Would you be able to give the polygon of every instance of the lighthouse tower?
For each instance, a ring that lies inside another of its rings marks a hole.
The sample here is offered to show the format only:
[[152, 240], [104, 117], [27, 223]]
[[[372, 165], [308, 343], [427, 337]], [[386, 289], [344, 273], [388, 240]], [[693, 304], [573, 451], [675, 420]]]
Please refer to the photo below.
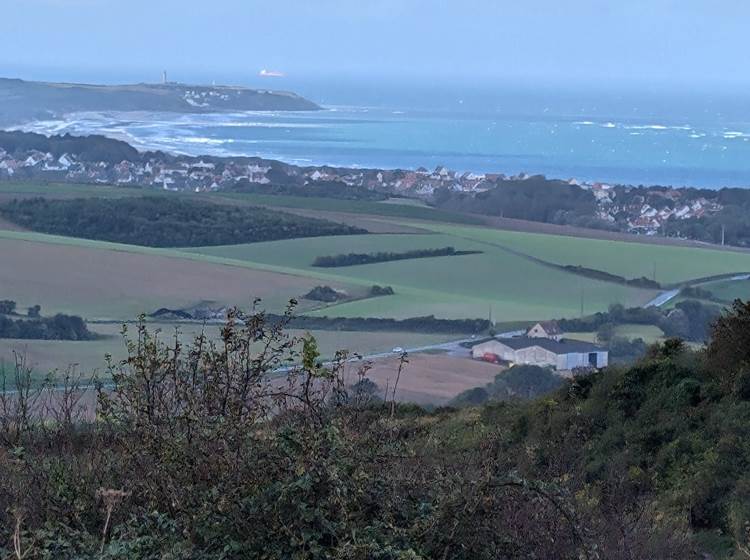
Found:
[[162, 79], [162, 83], [166, 85], [168, 83], [167, 78], [167, 72], [165, 69], [163, 72]]

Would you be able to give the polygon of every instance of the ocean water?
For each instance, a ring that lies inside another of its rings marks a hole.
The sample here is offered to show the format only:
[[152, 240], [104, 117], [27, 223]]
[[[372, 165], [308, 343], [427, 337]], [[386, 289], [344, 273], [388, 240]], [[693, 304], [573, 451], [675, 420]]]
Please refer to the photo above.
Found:
[[[324, 99], [324, 109], [318, 112], [254, 112], [211, 114], [123, 113], [76, 113], [63, 119], [23, 124], [20, 128], [45, 133], [102, 134], [126, 140], [140, 149], [155, 149], [190, 155], [255, 155], [303, 165], [322, 164], [353, 167], [406, 168], [445, 166], [458, 171], [543, 174], [549, 177], [634, 184], [710, 187], [735, 186], [750, 187], [750, 114], [742, 97], [732, 103], [696, 97], [690, 104], [679, 96], [648, 99], [589, 95], [583, 99], [572, 95], [558, 99], [518, 95], [464, 99], [459, 91], [420, 106], [419, 96], [383, 96], [356, 104], [325, 103], [330, 96], [319, 93], [311, 99]], [[353, 94], [332, 99], [352, 101]]]

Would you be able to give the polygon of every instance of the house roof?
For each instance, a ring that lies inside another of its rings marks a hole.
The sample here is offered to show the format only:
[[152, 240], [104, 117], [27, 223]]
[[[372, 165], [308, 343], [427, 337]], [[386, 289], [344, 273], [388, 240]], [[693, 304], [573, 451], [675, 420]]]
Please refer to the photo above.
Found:
[[509, 347], [514, 350], [519, 350], [532, 347], [537, 346], [554, 353], [560, 355], [575, 353], [602, 352], [607, 350], [603, 347], [587, 342], [567, 339], [563, 339], [559, 341], [553, 339], [521, 337], [496, 340], [496, 341]]
[[563, 334], [557, 322], [555, 321], [543, 321], [538, 323], [545, 331], [546, 333], [551, 334], [557, 335], [558, 334]]

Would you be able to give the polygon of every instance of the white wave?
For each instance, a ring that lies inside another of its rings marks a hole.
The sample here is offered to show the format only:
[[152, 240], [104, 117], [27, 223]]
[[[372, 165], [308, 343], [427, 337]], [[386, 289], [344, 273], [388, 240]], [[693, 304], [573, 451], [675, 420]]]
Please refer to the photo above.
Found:
[[667, 130], [671, 127], [665, 125], [657, 124], [651, 124], [649, 125], [628, 125], [624, 126], [625, 129], [634, 130]]
[[185, 137], [177, 139], [178, 142], [182, 142], [198, 144], [218, 145], [229, 144], [233, 143], [235, 141], [232, 139], [218, 139], [203, 137]]
[[592, 121], [577, 121], [572, 124], [580, 125], [584, 125], [588, 126], [596, 124]]

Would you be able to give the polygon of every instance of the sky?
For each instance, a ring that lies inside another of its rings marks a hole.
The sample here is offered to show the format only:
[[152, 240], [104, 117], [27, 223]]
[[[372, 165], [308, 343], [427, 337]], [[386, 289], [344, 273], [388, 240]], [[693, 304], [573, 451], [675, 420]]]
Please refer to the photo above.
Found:
[[660, 87], [740, 88], [750, 84], [746, 40], [750, 2], [743, 0], [224, 0], [1, 0], [3, 22], [0, 37], [0, 76], [69, 81], [113, 82], [158, 81], [164, 68], [173, 80], [257, 84], [260, 68], [282, 71], [292, 80], [390, 81], [546, 84], [574, 84], [595, 87], [621, 84]]

